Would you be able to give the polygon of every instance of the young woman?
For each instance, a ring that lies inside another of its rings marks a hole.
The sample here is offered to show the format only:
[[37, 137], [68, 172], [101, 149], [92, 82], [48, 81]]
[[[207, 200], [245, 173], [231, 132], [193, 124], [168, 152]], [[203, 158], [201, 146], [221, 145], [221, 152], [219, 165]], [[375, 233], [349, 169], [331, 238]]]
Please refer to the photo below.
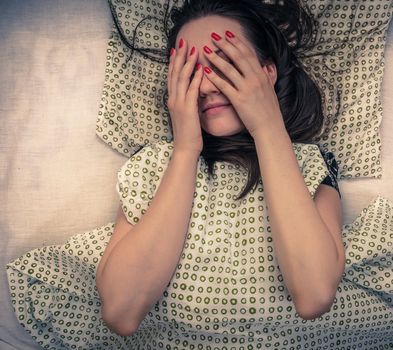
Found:
[[[239, 309], [232, 319], [259, 322], [265, 318], [260, 313], [261, 308], [268, 310], [266, 294], [260, 291], [271, 287], [268, 273], [265, 280], [261, 273], [264, 268], [280, 269], [283, 278], [279, 284], [287, 290], [291, 302], [278, 302], [290, 308], [287, 313], [292, 317], [296, 311], [300, 319], [308, 320], [317, 318], [330, 310], [344, 270], [345, 255], [341, 232], [341, 209], [339, 192], [328, 182], [335, 175], [325, 174], [314, 196], [310, 196], [291, 138], [308, 142], [320, 131], [323, 119], [318, 88], [297, 64], [290, 48], [276, 27], [265, 18], [264, 7], [260, 1], [188, 1], [179, 12], [169, 37], [171, 46], [168, 79], [168, 102], [174, 138], [170, 161], [149, 208], [136, 225], [131, 224], [120, 206], [116, 229], [100, 263], [97, 273], [97, 285], [102, 301], [102, 315], [108, 326], [118, 334], [129, 335], [137, 331], [142, 321], [164, 293], [176, 272], [182, 275], [186, 270], [183, 263], [190, 262], [189, 270], [205, 267], [207, 272], [213, 261], [203, 262], [202, 256], [208, 255], [207, 249], [201, 255], [199, 266], [195, 258], [182, 258], [187, 234], [191, 237], [188, 242], [195, 240], [196, 231], [208, 232], [208, 220], [199, 229], [190, 225], [190, 216], [199, 202], [194, 196], [198, 171], [198, 161], [203, 154], [207, 160], [220, 155], [217, 144], [225, 137], [227, 144], [221, 155], [238, 156], [238, 163], [244, 162], [261, 173], [260, 192], [248, 190], [241, 196], [247, 199], [238, 205], [228, 185], [226, 200], [234, 205], [222, 207], [223, 216], [239, 223], [236, 227], [225, 220], [211, 234], [218, 251], [229, 244], [218, 244], [218, 236], [223, 240], [245, 231], [228, 246], [245, 256], [246, 269], [238, 269], [237, 282], [221, 283], [215, 279], [205, 285], [196, 279], [193, 284], [201, 286], [199, 294], [210, 297], [205, 288], [224, 287], [236, 289], [240, 280], [244, 279], [245, 293], [240, 292], [231, 300], [240, 304], [243, 298], [246, 312], [241, 316]], [[240, 242], [257, 237], [271, 237], [274, 249], [264, 252], [252, 263], [250, 251], [257, 250], [261, 243]], [[241, 225], [238, 211], [243, 206], [254, 216], [255, 231], [249, 233], [252, 225]], [[221, 272], [223, 276], [233, 277], [233, 262], [229, 258], [221, 263], [229, 268]], [[216, 138], [215, 154], [205, 148], [204, 138]], [[206, 189], [206, 197], [222, 184], [211, 182]], [[214, 314], [207, 314], [197, 323], [209, 325]], [[216, 302], [217, 313], [230, 306], [223, 301]], [[285, 113], [284, 118], [275, 89], [279, 90]], [[273, 264], [265, 259], [269, 251], [277, 262]], [[188, 310], [192, 315], [189, 320], [196, 327], [195, 311]], [[232, 135], [238, 136], [238, 141], [229, 142]], [[252, 288], [257, 291], [253, 298], [249, 293]], [[254, 159], [246, 156], [254, 149]], [[201, 207], [200, 212], [209, 212], [209, 208]], [[258, 305], [253, 315], [249, 309]], [[232, 328], [241, 334], [239, 325]], [[302, 150], [310, 149], [304, 142]], [[202, 297], [200, 307], [207, 303]], [[206, 275], [217, 276], [209, 271]], [[260, 212], [267, 207], [269, 212]]]
[[[365, 247], [364, 240], [369, 231], [342, 227], [340, 196], [337, 184], [337, 166], [332, 153], [323, 154], [313, 140], [322, 131], [323, 119], [320, 92], [296, 59], [302, 50], [313, 45], [313, 20], [296, 1], [286, 1], [285, 6], [254, 0], [190, 0], [170, 14], [174, 23], [168, 35], [168, 106], [174, 140], [162, 140], [146, 146], [128, 160], [118, 172], [117, 189], [121, 200], [116, 222], [73, 237], [65, 245], [40, 248], [7, 265], [10, 289], [18, 320], [41, 345], [49, 349], [307, 349], [387, 348], [392, 341], [392, 298], [385, 292], [389, 290], [388, 265], [384, 269], [363, 258], [363, 250], [370, 250], [383, 261], [389, 254], [381, 247], [386, 241], [382, 233], [374, 230], [367, 238], [374, 245]], [[354, 236], [345, 260], [343, 234]], [[380, 281], [375, 278], [378, 269], [386, 278]], [[346, 278], [342, 278], [346, 261], [348, 262]]]

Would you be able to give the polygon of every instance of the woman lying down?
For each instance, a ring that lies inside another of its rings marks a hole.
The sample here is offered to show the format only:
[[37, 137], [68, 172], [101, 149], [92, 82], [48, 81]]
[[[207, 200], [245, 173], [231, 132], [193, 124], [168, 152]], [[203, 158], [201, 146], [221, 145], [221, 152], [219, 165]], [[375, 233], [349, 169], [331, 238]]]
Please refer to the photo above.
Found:
[[[301, 67], [294, 53], [308, 41], [291, 48], [278, 28], [268, 17], [273, 7], [259, 1], [191, 0], [172, 12], [173, 26], [167, 43], [169, 63], [167, 89], [173, 141], [162, 140], [148, 145], [128, 159], [118, 172], [119, 211], [115, 222], [72, 237], [64, 245], [42, 247], [29, 252], [7, 265], [10, 292], [17, 319], [44, 349], [336, 349], [387, 349], [393, 347], [392, 256], [391, 241], [393, 233], [392, 204], [380, 197], [366, 209], [353, 224], [343, 226], [337, 176], [337, 164], [332, 153], [323, 153], [313, 141], [324, 125], [319, 89]], [[290, 1], [286, 10], [292, 11], [297, 35], [307, 37], [312, 28], [311, 17], [294, 1]], [[300, 13], [306, 26], [300, 26], [296, 13]]]

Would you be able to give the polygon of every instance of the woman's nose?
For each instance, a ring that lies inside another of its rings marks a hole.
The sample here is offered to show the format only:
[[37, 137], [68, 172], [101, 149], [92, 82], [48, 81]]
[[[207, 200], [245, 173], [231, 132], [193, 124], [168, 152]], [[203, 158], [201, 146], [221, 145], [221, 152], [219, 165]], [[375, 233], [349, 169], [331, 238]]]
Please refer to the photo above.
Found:
[[203, 75], [201, 83], [199, 89], [201, 97], [202, 96], [208, 95], [208, 94], [220, 92], [220, 91], [206, 75], [207, 73], [204, 72]]

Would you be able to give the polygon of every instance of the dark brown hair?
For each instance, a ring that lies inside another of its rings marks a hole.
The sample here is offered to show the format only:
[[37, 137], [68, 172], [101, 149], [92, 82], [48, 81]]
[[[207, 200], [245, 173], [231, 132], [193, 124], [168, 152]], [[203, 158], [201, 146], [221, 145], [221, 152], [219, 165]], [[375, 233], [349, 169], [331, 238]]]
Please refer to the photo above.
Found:
[[[277, 70], [277, 80], [274, 87], [277, 95], [285, 126], [292, 142], [313, 143], [313, 139], [321, 134], [324, 122], [321, 94], [317, 85], [307, 74], [298, 58], [307, 57], [304, 53], [317, 45], [318, 23], [311, 14], [307, 6], [298, 0], [265, 1], [257, 0], [185, 0], [181, 7], [172, 7], [164, 25], [167, 38], [165, 57], [168, 63], [170, 49], [175, 46], [177, 36], [182, 26], [193, 20], [210, 15], [219, 15], [238, 21], [241, 25], [247, 38], [254, 46], [261, 64], [274, 63]], [[257, 186], [261, 176], [254, 140], [246, 129], [234, 135], [217, 137], [208, 133], [202, 129], [203, 143], [203, 149], [201, 155], [207, 163], [209, 175], [213, 175], [215, 161], [224, 161], [243, 166], [248, 172], [248, 181], [237, 199], [241, 199]], [[168, 100], [168, 90], [165, 91], [164, 102]], [[169, 19], [174, 23], [170, 26]], [[160, 61], [150, 56], [152, 60]]]

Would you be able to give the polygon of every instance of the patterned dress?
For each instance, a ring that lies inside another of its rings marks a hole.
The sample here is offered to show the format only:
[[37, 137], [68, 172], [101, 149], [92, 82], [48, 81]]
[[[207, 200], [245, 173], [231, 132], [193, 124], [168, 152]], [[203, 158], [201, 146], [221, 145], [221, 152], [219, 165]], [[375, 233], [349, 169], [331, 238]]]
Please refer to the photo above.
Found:
[[[15, 313], [20, 323], [44, 349], [169, 349], [233, 350], [268, 349], [393, 349], [393, 272], [392, 267], [393, 203], [379, 196], [362, 211], [353, 223], [343, 226], [342, 233], [346, 251], [346, 267], [330, 311], [313, 320], [304, 320], [297, 314], [292, 300], [286, 288], [276, 260], [262, 182], [239, 202], [234, 199], [247, 181], [247, 172], [241, 167], [225, 162], [216, 162], [213, 176], [208, 175], [206, 162], [201, 156], [198, 161], [194, 199], [187, 235], [177, 268], [163, 295], [155, 304], [132, 336], [124, 337], [111, 332], [101, 318], [100, 301], [95, 282], [96, 269], [114, 228], [114, 222], [71, 237], [65, 244], [42, 247], [29, 252], [7, 265], [9, 288]], [[146, 211], [158, 188], [172, 154], [174, 142], [160, 141], [144, 147], [125, 162], [118, 172], [116, 188], [127, 220], [135, 225]], [[313, 198], [319, 185], [324, 182], [337, 188], [337, 168], [332, 154], [322, 154], [317, 145], [293, 143], [293, 147], [308, 190]]]

